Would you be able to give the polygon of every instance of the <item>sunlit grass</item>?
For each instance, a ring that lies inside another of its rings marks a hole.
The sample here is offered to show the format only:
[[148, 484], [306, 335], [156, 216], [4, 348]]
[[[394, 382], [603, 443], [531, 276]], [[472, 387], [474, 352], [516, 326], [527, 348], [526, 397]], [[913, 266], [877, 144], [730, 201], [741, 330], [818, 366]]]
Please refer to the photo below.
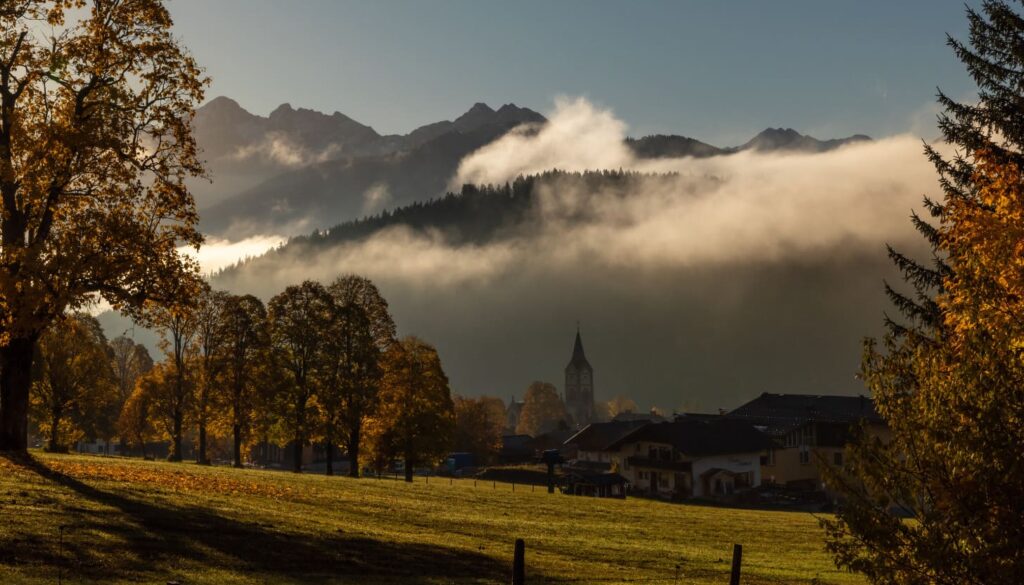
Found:
[[[59, 570], [65, 583], [373, 583], [507, 583], [514, 538], [525, 539], [528, 583], [676, 582], [718, 584], [727, 583], [733, 542], [744, 544], [743, 583], [863, 583], [858, 577], [836, 570], [822, 547], [822, 534], [814, 517], [805, 513], [756, 511], [673, 504], [638, 499], [604, 500], [547, 494], [543, 488], [508, 484], [436, 478], [409, 484], [391, 479], [352, 480], [347, 478], [79, 456], [34, 454], [32, 462], [0, 462], [0, 583], [56, 583]], [[58, 542], [63, 524], [64, 544]]]

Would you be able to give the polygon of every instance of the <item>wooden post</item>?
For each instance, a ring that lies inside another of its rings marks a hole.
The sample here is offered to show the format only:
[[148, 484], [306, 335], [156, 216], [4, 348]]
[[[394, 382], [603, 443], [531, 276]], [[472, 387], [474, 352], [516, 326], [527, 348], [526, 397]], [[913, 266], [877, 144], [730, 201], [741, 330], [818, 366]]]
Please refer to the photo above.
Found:
[[515, 484], [513, 480], [512, 485], [512, 492], [515, 492]]
[[512, 585], [525, 585], [525, 545], [523, 539], [516, 539], [514, 549], [513, 569], [512, 578]]
[[742, 554], [742, 545], [738, 544], [734, 544], [733, 550], [732, 569], [731, 567], [730, 585], [740, 585], [740, 578]]

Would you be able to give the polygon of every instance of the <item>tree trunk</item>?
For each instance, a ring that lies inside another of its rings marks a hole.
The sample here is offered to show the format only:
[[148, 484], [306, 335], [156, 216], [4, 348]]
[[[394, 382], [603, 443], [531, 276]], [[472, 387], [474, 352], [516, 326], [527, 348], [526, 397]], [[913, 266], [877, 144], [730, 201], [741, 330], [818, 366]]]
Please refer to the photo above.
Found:
[[210, 463], [207, 457], [207, 435], [206, 422], [204, 419], [200, 419], [198, 426], [198, 446], [197, 463], [201, 465], [206, 465]]
[[28, 445], [28, 411], [32, 364], [36, 340], [35, 336], [14, 338], [6, 345], [0, 348], [0, 451], [26, 452]]
[[328, 439], [325, 446], [326, 456], [326, 475], [330, 476], [334, 476], [333, 463], [334, 450], [333, 441]]
[[172, 450], [168, 458], [169, 461], [180, 462], [182, 459], [182, 436], [183, 414], [180, 408], [175, 410], [173, 420]]
[[361, 433], [361, 424], [355, 424], [350, 432], [349, 439], [348, 458], [350, 463], [349, 476], [357, 479], [360, 475], [359, 460]]
[[293, 465], [293, 471], [296, 473], [301, 473], [302, 469], [303, 442], [301, 433], [296, 433], [294, 440], [293, 451], [294, 460]]
[[51, 421], [50, 436], [47, 448], [50, 452], [54, 452], [58, 453], [62, 451], [59, 438], [59, 425], [62, 418], [62, 410], [58, 407], [51, 408]]
[[241, 452], [242, 438], [242, 428], [240, 424], [236, 423], [233, 426], [233, 466], [237, 468], [243, 467]]
[[404, 466], [405, 482], [413, 482], [413, 466], [410, 460], [406, 459]]

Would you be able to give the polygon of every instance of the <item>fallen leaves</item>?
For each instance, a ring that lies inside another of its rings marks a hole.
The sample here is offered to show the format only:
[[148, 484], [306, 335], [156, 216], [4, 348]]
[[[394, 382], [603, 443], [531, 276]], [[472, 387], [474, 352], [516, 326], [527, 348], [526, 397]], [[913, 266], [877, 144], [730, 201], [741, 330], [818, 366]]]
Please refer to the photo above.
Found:
[[196, 473], [186, 469], [169, 469], [164, 466], [130, 465], [68, 461], [51, 459], [45, 463], [52, 471], [68, 476], [76, 480], [110, 481], [131, 484], [144, 484], [155, 485], [175, 491], [210, 494], [233, 495], [248, 495], [281, 498], [295, 497], [298, 493], [290, 487], [265, 482], [247, 481], [226, 477], [213, 473]]

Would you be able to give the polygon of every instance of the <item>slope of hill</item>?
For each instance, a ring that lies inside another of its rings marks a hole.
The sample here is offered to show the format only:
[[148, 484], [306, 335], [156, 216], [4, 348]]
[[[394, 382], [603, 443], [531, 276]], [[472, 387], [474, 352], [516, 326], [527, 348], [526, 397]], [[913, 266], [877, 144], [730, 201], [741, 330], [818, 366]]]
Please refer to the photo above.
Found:
[[454, 121], [444, 121], [418, 128], [406, 136], [384, 136], [338, 113], [331, 116], [283, 105], [267, 118], [250, 115], [226, 98], [218, 98], [197, 111], [197, 139], [206, 156], [215, 182], [198, 185], [197, 198], [203, 208], [201, 229], [208, 233], [231, 238], [261, 233], [296, 233], [380, 210], [385, 204], [398, 205], [443, 193], [461, 158], [521, 124], [544, 123], [543, 115], [508, 103], [495, 111], [480, 102]]
[[37, 454], [31, 461], [0, 459], [0, 491], [5, 521], [0, 527], [0, 582], [35, 585], [59, 582], [99, 584], [144, 583], [232, 584], [367, 583], [387, 584], [497, 583], [508, 579], [514, 538], [525, 539], [527, 574], [531, 583], [646, 582], [718, 584], [728, 581], [732, 543], [743, 543], [743, 583], [863, 584], [862, 578], [835, 569], [823, 547], [823, 536], [816, 519], [805, 513], [746, 510], [673, 504], [634, 498], [618, 500], [565, 496], [523, 486], [432, 478], [408, 484], [390, 479], [354, 479], [112, 458]]
[[[374, 129], [337, 112], [331, 115], [283, 104], [266, 117], [250, 114], [230, 98], [218, 97], [197, 110], [194, 126], [196, 136], [213, 181], [191, 181], [202, 214], [201, 230], [209, 234], [232, 239], [268, 233], [294, 235], [392, 207], [443, 195], [463, 158], [520, 125], [541, 125], [547, 121], [542, 114], [507, 103], [496, 110], [480, 102], [455, 119], [425, 125], [405, 135], [379, 135]], [[868, 137], [858, 135], [847, 138], [821, 141], [789, 129], [767, 129], [740, 147], [721, 148], [679, 135], [654, 135], [625, 141], [637, 158], [709, 157], [747, 150], [770, 151], [824, 152]]]
[[753, 150], [763, 152], [771, 151], [824, 152], [838, 148], [847, 144], [872, 140], [868, 136], [859, 134], [844, 138], [824, 140], [819, 140], [813, 137], [801, 134], [791, 128], [768, 128], [758, 134], [746, 143], [740, 146], [726, 149], [733, 152], [745, 150]]

